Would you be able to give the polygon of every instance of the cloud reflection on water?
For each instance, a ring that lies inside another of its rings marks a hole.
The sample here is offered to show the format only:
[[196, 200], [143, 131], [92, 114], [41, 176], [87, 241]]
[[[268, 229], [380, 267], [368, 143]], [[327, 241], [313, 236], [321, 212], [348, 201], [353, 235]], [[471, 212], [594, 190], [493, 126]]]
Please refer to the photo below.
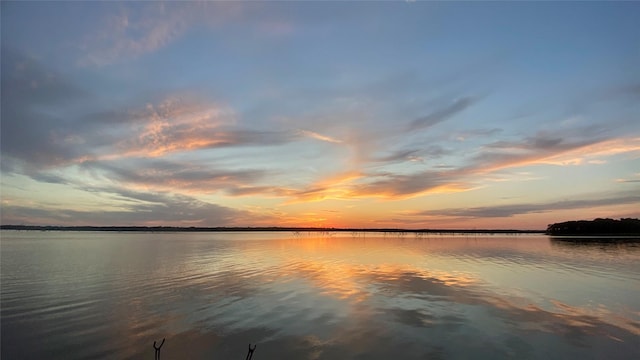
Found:
[[[168, 338], [161, 355], [167, 359], [238, 358], [245, 355], [247, 343], [258, 343], [255, 359], [376, 359], [546, 358], [589, 357], [613, 359], [639, 355], [640, 316], [638, 309], [617, 285], [634, 284], [632, 266], [638, 258], [638, 250], [620, 248], [599, 254], [565, 251], [541, 236], [516, 239], [503, 237], [436, 237], [425, 239], [391, 236], [362, 236], [306, 234], [297, 237], [289, 234], [121, 234], [119, 238], [43, 241], [32, 243], [3, 241], [3, 300], [2, 305], [3, 355], [20, 355], [24, 351], [7, 342], [14, 338], [51, 340], [40, 348], [64, 359], [70, 350], [80, 358], [108, 358], [136, 359], [149, 357], [153, 341]], [[566, 298], [548, 278], [548, 287], [531, 282], [547, 278], [551, 274], [572, 291], [586, 291], [580, 286], [597, 287], [602, 278], [624, 303], [615, 302], [606, 296], [592, 304]], [[24, 256], [38, 260], [39, 270], [27, 284], [14, 282], [23, 274], [12, 272], [12, 262]], [[69, 250], [77, 246], [82, 255], [69, 258]], [[12, 282], [21, 292], [6, 291]], [[568, 283], [580, 278], [586, 285]], [[512, 272], [517, 280], [503, 276]], [[24, 248], [22, 255], [14, 250]]]
[[[413, 246], [397, 246], [403, 241], [391, 240], [305, 236], [298, 238], [263, 243], [264, 249], [246, 254], [242, 261], [255, 267], [251, 273], [255, 278], [250, 293], [255, 302], [241, 297], [235, 307], [227, 308], [232, 311], [231, 317], [250, 318], [234, 328], [241, 333], [259, 328], [262, 356], [267, 356], [275, 348], [285, 351], [305, 349], [303, 358], [321, 359], [366, 357], [380, 359], [398, 356], [417, 358], [503, 357], [539, 357], [541, 349], [548, 341], [565, 350], [587, 354], [595, 342], [600, 350], [612, 358], [639, 351], [634, 341], [640, 333], [638, 321], [614, 315], [603, 306], [597, 311], [548, 299], [552, 306], [544, 306], [531, 299], [494, 288], [476, 274], [463, 271], [444, 271], [429, 267], [431, 254]], [[461, 244], [442, 246], [449, 252]], [[229, 274], [233, 278], [221, 283], [233, 283], [236, 275]]]

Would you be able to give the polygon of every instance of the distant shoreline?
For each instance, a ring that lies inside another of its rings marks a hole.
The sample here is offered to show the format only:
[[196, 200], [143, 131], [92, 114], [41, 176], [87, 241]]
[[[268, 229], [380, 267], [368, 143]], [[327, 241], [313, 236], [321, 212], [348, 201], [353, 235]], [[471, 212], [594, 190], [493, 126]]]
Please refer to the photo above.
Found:
[[588, 220], [568, 221], [549, 225], [546, 232], [548, 235], [555, 236], [640, 236], [640, 219], [628, 218], [623, 218], [618, 220], [606, 218], [598, 218], [593, 220]]
[[373, 232], [396, 233], [432, 233], [457, 234], [544, 234], [544, 230], [489, 229], [408, 229], [386, 228], [329, 228], [307, 227], [184, 227], [162, 226], [48, 226], [22, 225], [0, 225], [0, 230], [41, 231], [83, 231], [88, 232], [92, 231], [111, 232]]

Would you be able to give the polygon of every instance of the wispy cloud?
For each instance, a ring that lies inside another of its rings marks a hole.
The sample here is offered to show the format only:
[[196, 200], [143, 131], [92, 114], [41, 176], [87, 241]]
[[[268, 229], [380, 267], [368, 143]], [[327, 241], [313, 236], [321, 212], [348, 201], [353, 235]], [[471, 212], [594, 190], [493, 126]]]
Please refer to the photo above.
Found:
[[300, 134], [304, 136], [331, 143], [341, 143], [344, 141], [335, 138], [317, 133], [312, 131], [306, 130], [299, 130]]
[[296, 190], [291, 188], [285, 188], [277, 186], [249, 186], [246, 185], [242, 186], [232, 186], [225, 188], [225, 193], [234, 196], [251, 196], [258, 195], [266, 197], [287, 197], [291, 196], [295, 194]]
[[414, 120], [409, 124], [408, 129], [410, 131], [414, 131], [428, 128], [448, 119], [449, 118], [466, 109], [475, 103], [476, 99], [469, 97], [465, 97], [458, 99], [451, 104], [428, 115]]
[[237, 119], [232, 110], [219, 105], [205, 102], [185, 101], [179, 98], [169, 98], [156, 105], [148, 104], [145, 109], [136, 111], [132, 115], [133, 121], [123, 130], [130, 132], [114, 145], [113, 150], [129, 156], [143, 156], [156, 157], [176, 152], [228, 147], [247, 146], [266, 146], [283, 144], [294, 140], [296, 136], [294, 132], [285, 130], [265, 130], [245, 129], [236, 125]]
[[392, 162], [412, 160], [416, 160], [420, 159], [416, 154], [421, 150], [417, 149], [409, 149], [407, 150], [398, 150], [383, 156], [374, 157], [371, 161], [378, 162]]
[[428, 170], [407, 175], [390, 173], [384, 174], [367, 174], [363, 181], [349, 187], [349, 196], [358, 197], [383, 197], [396, 199], [400, 199], [438, 192], [452, 192], [467, 191], [474, 188], [473, 183], [463, 178], [466, 172], [455, 169], [438, 171], [436, 170]]
[[480, 153], [474, 160], [479, 164], [484, 164], [485, 170], [490, 171], [502, 168], [538, 164], [565, 165], [577, 165], [589, 162], [594, 164], [605, 162], [598, 159], [620, 154], [637, 154], [640, 149], [640, 140], [635, 138], [624, 138], [610, 139], [604, 138], [592, 139], [566, 140], [557, 138], [549, 142], [547, 147], [538, 145], [531, 147], [527, 146], [528, 140], [521, 144], [522, 147], [518, 150], [507, 151], [503, 150], [497, 151], [486, 150]]
[[[503, 141], [495, 142], [481, 148], [477, 154], [471, 157], [466, 165], [441, 168], [436, 166], [412, 173], [406, 174], [387, 172], [378, 173], [374, 172], [365, 173], [361, 182], [350, 186], [348, 192], [349, 196], [375, 196], [399, 198], [413, 197], [430, 192], [453, 192], [466, 191], [476, 188], [482, 179], [492, 173], [504, 169], [521, 167], [537, 164], [567, 164], [571, 159], [605, 157], [623, 153], [634, 154], [639, 152], [640, 140], [633, 138], [623, 138], [609, 139], [602, 137], [583, 137], [567, 138], [560, 134], [540, 133], [532, 137], [526, 137], [518, 141]], [[388, 159], [398, 159], [410, 153], [398, 153]]]
[[496, 136], [504, 130], [497, 128], [489, 128], [485, 129], [477, 129], [465, 130], [457, 132], [454, 136], [454, 139], [464, 141], [468, 139], [473, 139], [479, 137], [483, 137]]
[[[166, 47], [183, 37], [195, 28], [207, 28], [213, 32], [226, 25], [242, 23], [257, 35], [272, 38], [286, 37], [294, 32], [294, 24], [280, 16], [268, 15], [256, 16], [256, 11], [265, 10], [261, 3], [194, 1], [183, 2], [167, 1], [154, 1], [152, 2], [132, 2], [105, 4], [107, 14], [95, 28], [84, 36], [81, 42], [82, 55], [77, 63], [82, 66], [96, 66], [100, 67], [138, 58]], [[245, 17], [249, 14], [254, 14], [249, 22]]]
[[440, 158], [450, 153], [450, 151], [438, 145], [430, 145], [422, 147], [418, 147], [417, 145], [410, 145], [411, 148], [392, 151], [384, 155], [372, 156], [368, 161], [375, 163], [392, 163], [410, 161], [419, 162], [423, 162], [426, 160], [431, 160]]
[[640, 204], [640, 196], [630, 193], [623, 196], [617, 196], [591, 199], [567, 200], [543, 203], [526, 203], [466, 208], [450, 208], [425, 211], [413, 214], [417, 216], [440, 216], [462, 218], [505, 218], [524, 214], [550, 212], [560, 210], [583, 209], [604, 206], [631, 204]]
[[164, 47], [182, 36], [192, 27], [200, 25], [216, 26], [236, 19], [242, 12], [243, 4], [231, 2], [216, 3], [204, 2], [173, 2], [157, 1], [140, 3], [121, 3], [117, 5], [117, 9], [112, 8], [113, 12], [105, 17], [100, 27], [86, 35], [83, 44], [85, 54], [80, 60], [81, 65], [102, 66], [116, 63], [124, 59], [132, 59]]
[[179, 188], [181, 192], [188, 191], [202, 193], [216, 192], [226, 188], [252, 185], [267, 174], [265, 170], [251, 169], [239, 169], [235, 170], [219, 169], [211, 165], [206, 166], [202, 165], [156, 159], [142, 158], [135, 159], [123, 159], [116, 161], [87, 161], [81, 164], [81, 169], [92, 172], [94, 176], [106, 178], [113, 182], [160, 191], [175, 191]]
[[[597, 144], [601, 144], [610, 139], [603, 135], [592, 136], [584, 135], [578, 130], [568, 130], [573, 133], [568, 136], [561, 131], [552, 134], [548, 132], [539, 132], [535, 135], [526, 137], [518, 141], [497, 141], [484, 146], [473, 158], [474, 168], [485, 171], [491, 171], [505, 167], [524, 166], [528, 164], [542, 163], [566, 154], [573, 152], [581, 152], [584, 154], [589, 154], [589, 148], [593, 149]], [[632, 138], [625, 141], [635, 141]]]
[[129, 200], [122, 210], [107, 210], [100, 212], [75, 210], [68, 208], [38, 206], [34, 207], [29, 206], [3, 203], [2, 223], [26, 224], [95, 225], [136, 225], [157, 226], [161, 225], [176, 226], [246, 226], [260, 223], [272, 224], [274, 219], [264, 215], [217, 205], [186, 196], [166, 193], [138, 192], [123, 189], [111, 188], [95, 188], [94, 191], [117, 197], [121, 200]]
[[615, 180], [616, 182], [623, 183], [633, 183], [640, 182], [640, 173], [636, 173], [631, 176], [627, 178], [619, 178]]

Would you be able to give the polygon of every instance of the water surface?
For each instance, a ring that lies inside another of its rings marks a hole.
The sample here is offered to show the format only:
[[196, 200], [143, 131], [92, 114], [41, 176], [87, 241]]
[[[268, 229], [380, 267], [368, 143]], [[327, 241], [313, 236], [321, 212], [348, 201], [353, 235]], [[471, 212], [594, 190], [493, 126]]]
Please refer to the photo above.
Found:
[[151, 359], [153, 342], [166, 338], [161, 359], [245, 359], [248, 343], [259, 344], [253, 359], [498, 359], [507, 358], [530, 359], [619, 359], [640, 358], [640, 243], [587, 244], [554, 239], [541, 235], [430, 235], [366, 233], [139, 233], [2, 231], [1, 248], [1, 354], [3, 359]]

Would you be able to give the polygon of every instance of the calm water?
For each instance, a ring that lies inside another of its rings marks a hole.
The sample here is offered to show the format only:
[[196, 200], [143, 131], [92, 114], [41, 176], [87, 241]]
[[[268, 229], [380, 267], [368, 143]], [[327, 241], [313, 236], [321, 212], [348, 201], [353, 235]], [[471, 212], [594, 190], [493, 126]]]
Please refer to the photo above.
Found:
[[166, 338], [161, 359], [245, 359], [248, 343], [258, 344], [253, 360], [280, 359], [566, 359], [571, 358], [622, 359], [640, 358], [640, 243], [584, 244], [553, 240], [543, 235], [493, 236], [484, 235], [430, 236], [341, 233], [111, 233], [1, 232], [1, 359], [150, 359], [153, 355], [152, 341]]

